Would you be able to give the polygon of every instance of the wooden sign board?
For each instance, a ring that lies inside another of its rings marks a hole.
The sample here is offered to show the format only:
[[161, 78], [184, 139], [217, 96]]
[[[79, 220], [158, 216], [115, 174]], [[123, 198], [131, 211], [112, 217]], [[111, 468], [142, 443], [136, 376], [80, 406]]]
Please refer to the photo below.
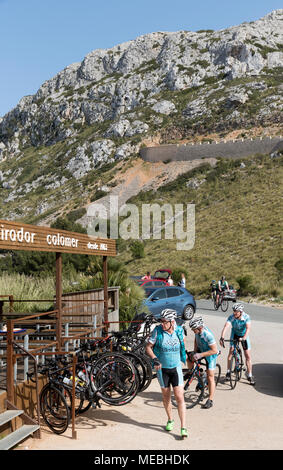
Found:
[[92, 237], [86, 234], [71, 232], [65, 230], [55, 229], [43, 226], [35, 226], [26, 224], [16, 223], [10, 221], [0, 220], [0, 249], [11, 250], [36, 251], [42, 251], [63, 253], [110, 256], [116, 256], [116, 242], [112, 239], [105, 239]]

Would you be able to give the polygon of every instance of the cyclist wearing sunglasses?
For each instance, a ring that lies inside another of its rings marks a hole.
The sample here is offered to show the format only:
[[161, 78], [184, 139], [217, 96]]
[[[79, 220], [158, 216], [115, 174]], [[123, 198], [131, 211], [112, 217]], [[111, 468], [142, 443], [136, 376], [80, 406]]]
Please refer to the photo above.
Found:
[[148, 341], [146, 348], [146, 352], [151, 359], [156, 370], [159, 383], [161, 387], [163, 403], [168, 419], [166, 427], [167, 432], [173, 429], [174, 422], [172, 414], [171, 391], [172, 386], [177, 404], [179, 417], [181, 424], [181, 437], [184, 438], [188, 436], [185, 421], [186, 408], [184, 398], [184, 386], [182, 368], [182, 362], [186, 365], [186, 355], [183, 334], [183, 327], [177, 326], [176, 322], [177, 314], [175, 310], [170, 309], [166, 309], [161, 312], [160, 319], [161, 324], [154, 329]]

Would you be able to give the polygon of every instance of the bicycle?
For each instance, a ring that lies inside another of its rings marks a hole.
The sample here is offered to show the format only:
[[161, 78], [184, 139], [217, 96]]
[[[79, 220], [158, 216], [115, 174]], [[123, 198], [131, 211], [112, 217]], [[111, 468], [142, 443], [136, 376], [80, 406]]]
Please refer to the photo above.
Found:
[[143, 313], [144, 314], [139, 314], [139, 318], [140, 322], [131, 324], [129, 328], [125, 331], [112, 333], [112, 338], [111, 338], [113, 350], [121, 352], [134, 361], [140, 380], [140, 391], [144, 391], [151, 383], [153, 376], [151, 361], [145, 352], [145, 347], [147, 339], [150, 334], [152, 325], [158, 323], [154, 316]]
[[[39, 399], [41, 415], [49, 428], [56, 434], [61, 434], [65, 432], [69, 424], [71, 417], [73, 380], [75, 380], [75, 414], [77, 415], [86, 411], [93, 405], [93, 408], [100, 407], [99, 401], [102, 400], [108, 404], [116, 406], [120, 406], [130, 402], [136, 396], [139, 382], [133, 364], [121, 355], [116, 353], [107, 353], [101, 354], [99, 358], [95, 358], [87, 359], [85, 353], [88, 349], [89, 345], [84, 345], [77, 353], [82, 355], [78, 364], [75, 377], [72, 377], [70, 370], [70, 363], [61, 357], [59, 360], [51, 361], [46, 365], [41, 367], [40, 373], [47, 376], [48, 381], [41, 390]], [[33, 373], [29, 373], [28, 378], [33, 382]], [[59, 366], [59, 362], [64, 364], [64, 368]]]
[[[62, 383], [58, 377], [59, 370], [55, 362], [51, 361], [49, 365], [43, 366], [39, 373], [48, 377], [48, 382], [42, 388], [39, 396], [40, 410], [42, 417], [49, 428], [56, 434], [61, 434], [65, 432], [69, 424], [71, 418], [70, 407], [68, 406]], [[28, 373], [27, 376], [32, 382], [36, 382], [32, 379], [34, 373]]]
[[[77, 355], [81, 354], [78, 358], [77, 372], [76, 375], [79, 381], [78, 383], [81, 400], [81, 404], [78, 412], [81, 413], [93, 406], [95, 409], [99, 404], [100, 399], [108, 404], [116, 406], [120, 406], [130, 402], [137, 395], [139, 388], [139, 378], [134, 364], [123, 355], [115, 352], [110, 352], [96, 353], [87, 357], [86, 353], [94, 348], [98, 348], [99, 341], [93, 345], [87, 342], [77, 351]], [[87, 405], [83, 404], [85, 400], [89, 403]]]
[[[207, 370], [207, 365], [204, 359], [199, 360], [194, 362], [193, 371], [186, 368], [183, 369], [184, 385], [184, 397], [187, 409], [191, 409], [201, 402], [203, 399], [208, 386], [206, 375], [202, 367], [203, 365]], [[217, 363], [214, 377], [215, 381], [215, 385], [217, 386], [219, 382], [221, 374], [221, 367], [219, 363]], [[175, 406], [177, 405], [173, 397], [172, 401]], [[219, 350], [218, 354], [219, 356], [221, 352]]]
[[232, 356], [230, 366], [230, 381], [231, 389], [235, 389], [237, 382], [241, 379], [242, 375], [242, 371], [245, 371], [241, 348], [240, 347], [240, 343], [239, 339], [235, 339], [233, 340], [223, 340], [223, 347], [225, 348], [224, 342], [228, 342], [233, 344]]

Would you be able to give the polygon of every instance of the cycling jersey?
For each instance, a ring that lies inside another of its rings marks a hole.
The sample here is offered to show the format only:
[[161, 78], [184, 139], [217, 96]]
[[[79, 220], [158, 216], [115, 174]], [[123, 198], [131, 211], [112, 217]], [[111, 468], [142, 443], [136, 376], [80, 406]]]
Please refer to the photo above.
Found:
[[227, 281], [219, 281], [218, 284], [218, 289], [219, 291], [221, 287], [221, 291], [228, 290], [229, 288]]
[[216, 341], [212, 332], [205, 326], [204, 326], [201, 333], [200, 334], [196, 334], [195, 337], [198, 349], [202, 352], [205, 352], [210, 350], [211, 349], [210, 347], [211, 345], [216, 343]]
[[233, 333], [241, 337], [245, 335], [247, 327], [247, 324], [251, 322], [249, 315], [244, 312], [243, 311], [239, 319], [235, 318], [233, 314], [228, 317], [227, 322], [231, 324]]
[[[228, 317], [227, 322], [228, 323], [230, 323], [232, 327], [230, 339], [231, 341], [230, 345], [233, 346], [233, 344], [232, 340], [233, 340], [240, 337], [241, 338], [245, 335], [247, 327], [247, 326], [251, 321], [249, 315], [244, 312], [243, 311], [240, 317], [241, 318], [236, 319], [233, 314]], [[249, 337], [247, 335], [246, 342], [242, 343], [243, 349], [245, 350], [249, 350], [251, 349], [251, 345]]]
[[181, 354], [183, 346], [181, 343], [181, 340], [183, 343], [183, 335], [180, 336], [180, 327], [176, 326], [172, 334], [162, 330], [162, 326], [157, 326], [153, 331], [151, 335], [148, 340], [152, 344], [157, 346], [153, 350], [161, 363], [163, 368], [171, 369], [177, 367], [181, 364]]
[[[217, 343], [212, 332], [205, 325], [201, 333], [195, 335], [196, 342], [198, 351], [202, 352], [206, 352], [211, 350], [210, 346]], [[208, 367], [211, 370], [216, 368], [217, 354], [212, 355], [204, 358], [207, 361]]]

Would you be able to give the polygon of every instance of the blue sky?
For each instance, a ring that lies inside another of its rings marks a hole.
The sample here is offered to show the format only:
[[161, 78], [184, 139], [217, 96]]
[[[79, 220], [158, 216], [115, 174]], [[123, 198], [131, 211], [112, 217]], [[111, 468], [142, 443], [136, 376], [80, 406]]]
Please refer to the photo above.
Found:
[[143, 34], [158, 31], [168, 31], [210, 29], [218, 30], [242, 23], [256, 20], [275, 9], [282, 8], [282, 1], [272, 0], [239, 0], [232, 2], [221, 0], [141, 0], [0, 0], [0, 52], [1, 62], [0, 85], [0, 117], [12, 109], [23, 96], [35, 93], [44, 81], [49, 79], [71, 63], [79, 62], [91, 51], [98, 48], [110, 48], [117, 44], [134, 39]]

